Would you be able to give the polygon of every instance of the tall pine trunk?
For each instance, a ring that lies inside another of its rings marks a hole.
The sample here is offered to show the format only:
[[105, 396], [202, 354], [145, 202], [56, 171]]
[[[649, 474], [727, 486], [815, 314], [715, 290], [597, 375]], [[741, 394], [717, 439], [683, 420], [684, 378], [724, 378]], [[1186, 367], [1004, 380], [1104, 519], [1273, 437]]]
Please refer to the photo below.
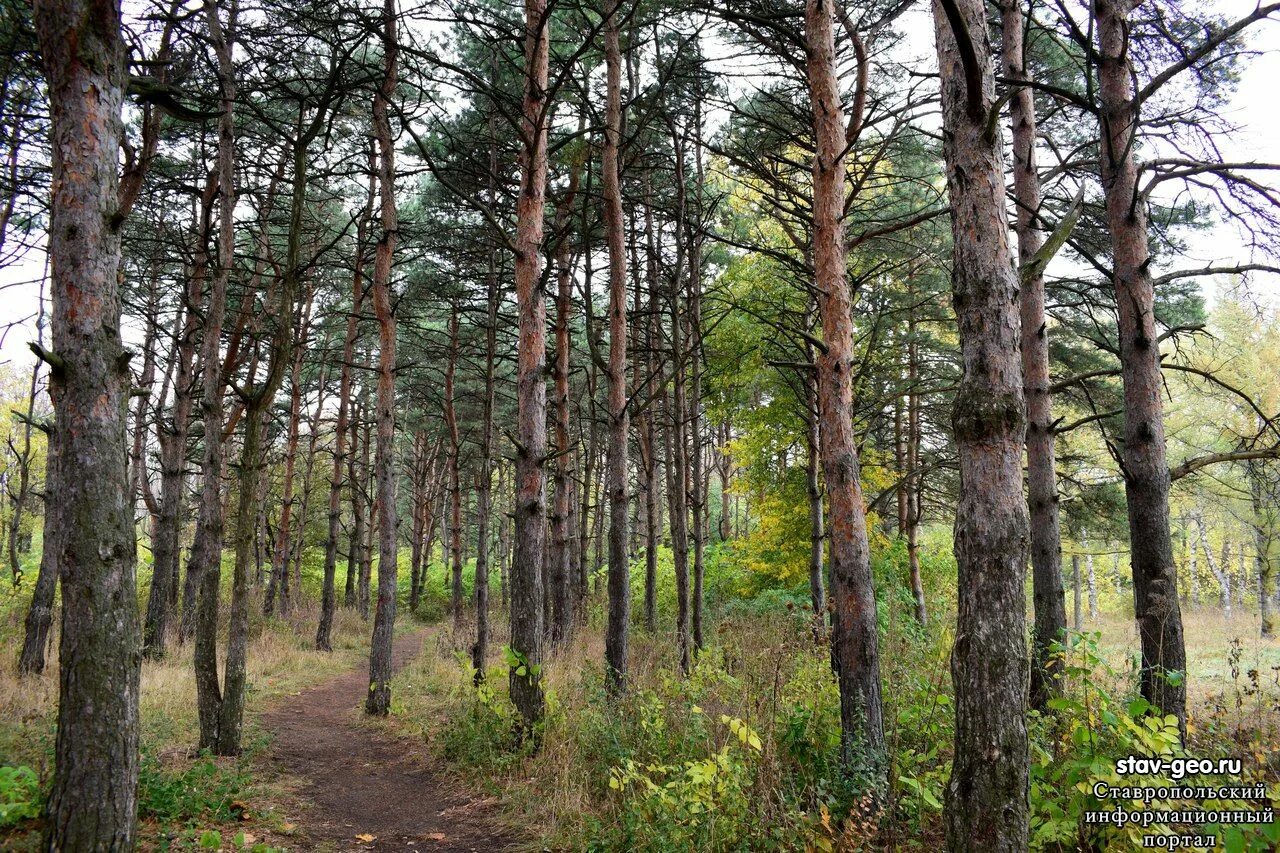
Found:
[[[474, 597], [476, 610], [476, 637], [471, 650], [476, 685], [484, 679], [488, 652], [489, 624], [490, 526], [492, 511], [493, 466], [493, 426], [496, 386], [496, 341], [499, 295], [496, 262], [491, 249], [486, 283], [485, 372], [485, 386], [481, 430], [481, 454], [479, 470], [477, 474], [477, 545], [475, 569]], [[491, 160], [491, 176], [494, 172], [496, 155]]]
[[[550, 636], [553, 643], [567, 640], [573, 624], [573, 579], [571, 495], [576, 489], [571, 480], [570, 394], [572, 289], [573, 275], [568, 229], [578, 188], [583, 157], [572, 164], [565, 194], [557, 208], [555, 220], [556, 246], [556, 283], [555, 361], [553, 366], [555, 439], [554, 504], [552, 511], [548, 561], [550, 565], [552, 616]], [[585, 132], [585, 110], [579, 118], [579, 133]]]
[[515, 507], [515, 556], [511, 574], [510, 636], [513, 659], [509, 674], [509, 692], [528, 734], [545, 713], [541, 675], [543, 644], [543, 598], [542, 571], [546, 541], [546, 502], [544, 470], [547, 443], [545, 363], [546, 353], [546, 320], [545, 289], [541, 277], [547, 164], [548, 84], [549, 41], [547, 0], [525, 0], [524, 70], [525, 76], [522, 109], [521, 181], [517, 207], [515, 270], [518, 312], [516, 490]]
[[1170, 477], [1166, 457], [1158, 331], [1154, 309], [1154, 284], [1150, 270], [1148, 220], [1145, 200], [1139, 194], [1136, 146], [1139, 117], [1135, 98], [1129, 36], [1131, 0], [1096, 0], [1100, 118], [1100, 174], [1106, 202], [1106, 222], [1111, 235], [1125, 418], [1122, 458], [1128, 514], [1136, 617], [1142, 644], [1141, 687], [1144, 698], [1164, 713], [1176, 715], [1185, 738], [1186, 702], [1186, 656], [1170, 530], [1169, 499]]
[[624, 222], [620, 182], [620, 149], [623, 117], [621, 98], [621, 54], [619, 34], [620, 0], [605, 0], [608, 4], [604, 26], [604, 38], [607, 86], [605, 125], [601, 167], [605, 230], [609, 269], [609, 309], [610, 345], [608, 359], [608, 413], [609, 437], [607, 450], [609, 507], [610, 513], [608, 560], [608, 615], [605, 639], [606, 685], [615, 694], [626, 690], [628, 662], [628, 628], [630, 617], [628, 444], [629, 422], [627, 406], [627, 282]]
[[1028, 530], [1027, 504], [1023, 492], [1022, 458], [1026, 424], [1021, 363], [1018, 287], [1007, 236], [1002, 142], [998, 133], [987, 132], [988, 115], [995, 99], [993, 73], [984, 6], [979, 0], [935, 0], [933, 8], [941, 81], [944, 146], [953, 237], [952, 286], [961, 350], [962, 374], [951, 415], [960, 464], [960, 495], [953, 532], [958, 571], [958, 613], [951, 667], [956, 701], [955, 749], [944, 814], [949, 850], [1019, 853], [1028, 847], [1028, 742], [1026, 724], [1028, 677], [1024, 591]]
[[202, 480], [196, 534], [187, 569], [187, 585], [195, 596], [194, 606], [190, 595], [184, 597], [184, 626], [191, 612], [194, 637], [194, 660], [200, 749], [216, 748], [222, 695], [218, 680], [217, 645], [222, 549], [225, 524], [222, 483], [224, 461], [222, 438], [224, 414], [223, 405], [224, 382], [220, 354], [221, 334], [226, 308], [227, 285], [234, 260], [235, 155], [234, 122], [235, 84], [232, 55], [236, 21], [234, 4], [224, 31], [215, 0], [205, 0], [207, 27], [216, 52], [222, 111], [218, 128], [217, 164], [219, 203], [217, 262], [202, 328], [201, 360], [203, 367], [201, 408], [203, 428]]
[[[1062, 638], [1066, 625], [1061, 566], [1059, 522], [1050, 385], [1048, 336], [1045, 312], [1045, 282], [1042, 274], [1033, 268], [1033, 261], [1043, 242], [1038, 225], [1041, 203], [1040, 180], [1035, 164], [1036, 120], [1033, 91], [1029, 85], [1017, 85], [1010, 98], [1014, 189], [1019, 266], [1022, 273], [1019, 301], [1021, 328], [1021, 355], [1027, 416], [1026, 441], [1027, 499], [1029, 508], [1034, 620], [1030, 699], [1031, 707], [1043, 709], [1048, 699], [1057, 694], [1063, 661], [1052, 654], [1051, 645]], [[1002, 9], [1002, 63], [1009, 79], [1030, 81], [1031, 73], [1026, 61], [1021, 0], [1005, 0]]]
[[127, 460], [128, 354], [120, 341], [120, 216], [117, 175], [126, 69], [118, 3], [40, 0], [33, 7], [51, 114], [52, 186], [48, 247], [52, 286], [52, 353], [40, 353], [49, 364], [55, 423], [50, 442], [49, 512], [59, 532], [53, 539], [63, 595], [54, 780], [45, 811], [44, 847], [50, 850], [127, 850], [133, 848], [138, 772], [138, 709], [140, 650], [135, 588], [135, 546]]
[[396, 322], [392, 312], [391, 277], [398, 227], [394, 190], [394, 146], [387, 106], [394, 95], [397, 82], [398, 45], [395, 0], [384, 0], [382, 15], [384, 66], [384, 77], [373, 102], [373, 125], [379, 153], [378, 171], [381, 235], [376, 248], [372, 295], [379, 331], [379, 351], [376, 413], [377, 439], [375, 474], [378, 509], [377, 521], [379, 538], [378, 595], [371, 642], [369, 688], [365, 710], [370, 715], [385, 716], [389, 713], [392, 645], [397, 599], [398, 522], [396, 500], [395, 421]]
[[[816, 150], [812, 165], [813, 201], [812, 255], [823, 346], [816, 359], [822, 464], [830, 517], [830, 585], [833, 658], [837, 668], [841, 706], [842, 762], [846, 770], [864, 769], [877, 785], [883, 784], [886, 764], [876, 610], [857, 446], [853, 432], [853, 327], [844, 242], [845, 152], [857, 135], [846, 130], [861, 123], [860, 98], [855, 96], [854, 115], [849, 127], [840, 98], [832, 7], [822, 0], [807, 0], [804, 26], [808, 45], [807, 77], [813, 115]], [[867, 71], [865, 52], [859, 49], [859, 92], [864, 91]]]
[[449, 344], [443, 391], [444, 417], [449, 441], [447, 494], [449, 498], [450, 586], [450, 611], [454, 632], [460, 635], [464, 617], [462, 507], [460, 468], [461, 447], [455, 405], [455, 384], [456, 366], [459, 354], [459, 327], [458, 306], [455, 301], [450, 307], [450, 317], [448, 323]]

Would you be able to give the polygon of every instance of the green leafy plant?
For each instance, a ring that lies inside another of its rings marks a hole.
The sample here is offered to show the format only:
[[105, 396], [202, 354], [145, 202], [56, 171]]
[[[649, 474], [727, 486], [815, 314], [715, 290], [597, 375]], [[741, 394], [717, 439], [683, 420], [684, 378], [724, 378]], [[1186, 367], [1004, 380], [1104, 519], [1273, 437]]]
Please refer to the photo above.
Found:
[[42, 802], [38, 776], [32, 768], [25, 766], [0, 766], [0, 826], [7, 826], [39, 816]]

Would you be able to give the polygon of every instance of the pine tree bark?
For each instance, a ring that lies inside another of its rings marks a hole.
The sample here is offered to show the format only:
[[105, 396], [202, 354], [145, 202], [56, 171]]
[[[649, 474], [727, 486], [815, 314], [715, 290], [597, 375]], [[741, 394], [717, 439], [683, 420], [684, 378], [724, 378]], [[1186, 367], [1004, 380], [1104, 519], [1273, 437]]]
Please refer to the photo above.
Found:
[[609, 307], [610, 343], [607, 372], [609, 437], [607, 451], [610, 520], [608, 558], [608, 615], [605, 640], [606, 688], [614, 695], [626, 691], [628, 672], [628, 628], [630, 619], [628, 439], [629, 433], [629, 414], [627, 408], [627, 357], [628, 339], [626, 253], [620, 179], [620, 151], [623, 115], [621, 97], [621, 54], [619, 32], [620, 0], [605, 0], [608, 4], [604, 26], [606, 77], [606, 117], [601, 167], [605, 230], [609, 269]]
[[365, 710], [370, 715], [385, 716], [390, 712], [393, 630], [396, 614], [398, 570], [398, 523], [396, 499], [395, 420], [395, 380], [397, 333], [391, 298], [391, 272], [398, 232], [398, 222], [394, 190], [394, 144], [387, 108], [396, 90], [399, 52], [395, 0], [384, 0], [382, 13], [384, 76], [373, 103], [373, 125], [379, 153], [378, 172], [381, 236], [376, 247], [372, 294], [379, 331], [379, 351], [377, 393], [377, 445], [375, 461], [375, 475], [378, 504], [379, 559], [378, 564], [378, 594], [370, 652], [370, 684]]
[[1158, 330], [1154, 310], [1154, 284], [1150, 270], [1146, 201], [1139, 196], [1136, 144], [1139, 122], [1129, 41], [1131, 0], [1096, 0], [1100, 126], [1100, 173], [1106, 204], [1106, 219], [1111, 238], [1125, 416], [1122, 458], [1128, 514], [1136, 614], [1142, 646], [1141, 687], [1144, 698], [1164, 713], [1176, 715], [1185, 739], [1186, 701], [1186, 656], [1170, 531], [1169, 498], [1170, 477], [1166, 456]]
[[702, 292], [702, 272], [701, 201], [704, 185], [704, 172], [702, 158], [702, 140], [701, 101], [694, 101], [694, 202], [687, 206], [685, 227], [688, 246], [689, 271], [687, 285], [690, 340], [690, 403], [689, 412], [690, 505], [692, 516], [693, 574], [692, 605], [692, 638], [695, 655], [704, 648], [703, 622], [707, 493], [703, 461], [702, 378], [703, 343], [701, 310]]
[[[1051, 645], [1062, 638], [1066, 625], [1061, 566], [1061, 552], [1049, 364], [1048, 333], [1045, 312], [1045, 283], [1042, 275], [1031, 270], [1033, 259], [1044, 243], [1037, 225], [1041, 206], [1041, 188], [1035, 161], [1037, 119], [1031, 85], [1015, 85], [1010, 100], [1010, 121], [1012, 128], [1013, 184], [1019, 267], [1023, 271], [1019, 296], [1022, 364], [1027, 415], [1026, 456], [1034, 615], [1030, 699], [1031, 707], [1042, 710], [1050, 697], [1057, 695], [1063, 660], [1052, 654]], [[1002, 30], [1002, 64], [1009, 79], [1031, 82], [1031, 74], [1025, 57], [1023, 0], [1004, 0], [1001, 10]]]
[[234, 262], [235, 152], [234, 127], [234, 105], [237, 96], [232, 57], [236, 21], [233, 3], [225, 30], [220, 20], [216, 0], [205, 0], [204, 7], [210, 39], [217, 55], [221, 108], [218, 130], [217, 164], [219, 205], [217, 265], [210, 281], [210, 294], [202, 326], [201, 360], [203, 367], [201, 408], [204, 438], [201, 491], [196, 534], [187, 569], [187, 584], [196, 598], [184, 597], [184, 626], [189, 612], [193, 614], [194, 664], [201, 749], [214, 749], [217, 744], [222, 695], [218, 680], [217, 643], [222, 549], [225, 523], [222, 484], [224, 457], [222, 438], [224, 378], [220, 355], [222, 326], [225, 316], [228, 278]]
[[493, 424], [496, 382], [496, 331], [499, 294], [496, 266], [491, 255], [486, 287], [487, 316], [486, 321], [485, 389], [482, 415], [480, 464], [477, 476], [477, 544], [475, 570], [474, 599], [476, 611], [476, 637], [471, 649], [475, 683], [484, 681], [488, 655], [489, 625], [490, 526], [492, 510], [493, 464]]
[[[583, 158], [579, 158], [571, 165], [568, 185], [556, 211], [555, 230], [557, 237], [556, 257], [555, 334], [556, 344], [553, 368], [553, 401], [556, 455], [553, 483], [554, 503], [552, 512], [548, 562], [551, 568], [550, 595], [553, 603], [550, 636], [552, 643], [561, 643], [569, 638], [574, 620], [571, 497], [576, 488], [571, 480], [570, 396], [572, 287], [573, 275], [568, 229], [579, 185]], [[586, 112], [580, 112], [578, 134], [585, 132]]]
[[545, 289], [541, 277], [547, 164], [548, 82], [549, 41], [547, 0], [525, 0], [524, 70], [525, 76], [522, 109], [521, 181], [517, 207], [515, 268], [518, 314], [516, 491], [515, 506], [515, 556], [511, 574], [511, 646], [515, 658], [509, 670], [509, 694], [520, 715], [527, 735], [542, 718], [545, 704], [541, 676], [544, 625], [542, 571], [546, 541], [546, 501], [544, 471], [547, 444], [545, 363], [546, 353], [546, 320]]
[[[849, 133], [839, 91], [832, 6], [822, 0], [806, 0], [805, 29], [808, 46], [807, 79], [814, 117], [815, 154], [812, 167], [813, 195], [812, 253], [823, 346], [816, 359], [822, 464], [830, 517], [830, 594], [832, 610], [832, 644], [841, 700], [842, 763], [847, 771], [863, 768], [878, 785], [883, 784], [887, 767], [885, 750], [876, 608], [857, 447], [853, 432], [853, 329], [844, 240], [845, 152], [855, 134]], [[866, 57], [859, 48], [859, 91], [865, 90]], [[854, 103], [853, 127], [861, 123], [860, 104]]]
[[[593, 356], [587, 359], [585, 389], [586, 406], [585, 447], [581, 452], [581, 496], [578, 502], [578, 540], [574, 555], [579, 611], [585, 613], [585, 603], [590, 592], [589, 579], [592, 570], [589, 561], [589, 546], [598, 533], [595, 523], [600, 517], [599, 506], [594, 500], [599, 452], [599, 419], [597, 415], [598, 359]], [[597, 333], [593, 309], [593, 276], [592, 253], [584, 251], [582, 291], [585, 330], [588, 337]], [[594, 172], [589, 161], [586, 170], [581, 217], [581, 234], [591, 234], [592, 197]], [[579, 420], [581, 434], [583, 417], [580, 409]], [[584, 443], [580, 434], [580, 445]]]
[[127, 461], [128, 354], [120, 339], [120, 218], [117, 172], [127, 71], [118, 2], [88, 3], [77, 0], [37, 0], [34, 15], [51, 114], [52, 190], [48, 243], [52, 288], [52, 354], [47, 354], [55, 421], [49, 456], [59, 459], [48, 482], [51, 513], [60, 531], [53, 541], [63, 592], [54, 782], [45, 809], [44, 848], [50, 850], [132, 850], [138, 776], [138, 712], [140, 644], [135, 587], [135, 545]]
[[949, 850], [1015, 853], [1028, 847], [1028, 741], [1025, 721], [1029, 665], [1025, 633], [1025, 581], [1028, 529], [1027, 506], [1023, 493], [1022, 457], [1026, 426], [1016, 279], [1007, 235], [1002, 141], [987, 131], [987, 116], [995, 99], [992, 61], [984, 7], [980, 0], [935, 0], [933, 8], [941, 82], [944, 145], [953, 236], [952, 288], [961, 348], [962, 374], [953, 409], [952, 424], [960, 460], [961, 490], [953, 533], [958, 569], [958, 614], [952, 669], [956, 707], [955, 753], [944, 815]]
[[[688, 480], [686, 425], [686, 409], [684, 367], [685, 354], [678, 277], [673, 277], [668, 296], [672, 374], [671, 380], [672, 392], [669, 406], [664, 394], [660, 400], [665, 413], [664, 432], [665, 467], [667, 471], [671, 544], [676, 582], [677, 612], [676, 634], [678, 659], [681, 672], [686, 675], [691, 671], [691, 619], [689, 571]], [[677, 155], [677, 172], [681, 158]]]
[[[661, 477], [659, 473], [659, 434], [654, 424], [660, 416], [652, 400], [644, 406], [641, 428], [643, 446], [647, 446], [647, 455], [644, 460], [646, 487], [646, 535], [645, 594], [644, 607], [646, 628], [651, 634], [657, 631], [656, 598], [658, 550], [662, 532], [662, 518], [660, 510]], [[653, 217], [653, 192], [650, 172], [646, 171], [643, 176], [643, 212], [645, 235], [645, 280], [648, 291], [644, 316], [645, 342], [648, 373], [648, 397], [655, 398], [661, 394], [663, 383], [661, 362], [658, 352], [658, 330], [660, 314], [657, 237]], [[656, 384], [658, 395], [652, 390]]]

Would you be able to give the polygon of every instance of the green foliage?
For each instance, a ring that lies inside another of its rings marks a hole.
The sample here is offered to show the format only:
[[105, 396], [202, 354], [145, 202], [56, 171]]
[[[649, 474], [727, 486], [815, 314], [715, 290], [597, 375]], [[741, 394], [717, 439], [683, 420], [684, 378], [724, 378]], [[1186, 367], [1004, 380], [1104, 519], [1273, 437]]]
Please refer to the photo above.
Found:
[[[1143, 847], [1143, 836], [1189, 834], [1186, 825], [1128, 823], [1122, 826], [1085, 822], [1086, 811], [1139, 810], [1257, 810], [1271, 803], [1220, 800], [1142, 799], [1098, 798], [1098, 784], [1114, 788], [1169, 788], [1173, 786], [1221, 785], [1244, 786], [1263, 779], [1228, 779], [1211, 775], [1172, 780], [1166, 775], [1119, 775], [1116, 761], [1131, 756], [1174, 759], [1188, 756], [1180, 740], [1177, 717], [1162, 714], [1142, 698], [1123, 688], [1125, 681], [1098, 653], [1098, 634], [1073, 634], [1055, 650], [1064, 662], [1064, 677], [1070, 689], [1049, 702], [1050, 712], [1047, 716], [1031, 715], [1031, 849], [1135, 849]], [[1193, 832], [1217, 835], [1227, 850], [1272, 851], [1280, 838], [1280, 824], [1230, 825], [1196, 825]], [[1270, 785], [1269, 794], [1272, 803], [1280, 796], [1280, 788]]]
[[[690, 759], [678, 764], [640, 764], [630, 758], [610, 770], [609, 785], [622, 798], [621, 820], [614, 830], [620, 838], [609, 838], [609, 832], [595, 839], [592, 849], [666, 850], [671, 849], [722, 849], [733, 846], [748, 828], [753, 811], [751, 793], [753, 777], [750, 766], [762, 749], [760, 737], [745, 721], [722, 714], [719, 721], [733, 734], [719, 749], [704, 757]], [[691, 706], [691, 713], [703, 714], [701, 707]]]
[[745, 573], [742, 583], [748, 595], [770, 586], [788, 588], [807, 582], [810, 551], [810, 517], [803, 469], [794, 467], [770, 490], [763, 493], [757, 500], [754, 508], [757, 516], [757, 524], [736, 549], [736, 554]]
[[41, 794], [38, 776], [32, 768], [25, 766], [0, 766], [0, 827], [12, 825], [24, 820], [37, 817], [40, 812], [43, 798]]
[[[461, 704], [461, 712], [452, 714], [438, 737], [444, 754], [450, 760], [472, 767], [493, 771], [511, 766], [532, 750], [532, 744], [524, 742], [520, 735], [520, 719], [506, 692], [508, 670], [506, 666], [490, 668], [484, 679], [475, 684], [475, 670], [468, 655], [460, 651], [455, 655], [465, 677], [454, 689], [454, 700]], [[528, 667], [522, 655], [508, 647], [504, 647], [508, 666]]]
[[239, 762], [218, 761], [205, 753], [189, 766], [181, 769], [168, 768], [155, 756], [144, 752], [140, 766], [139, 785], [139, 816], [144, 819], [152, 818], [165, 825], [188, 826], [241, 819], [245, 810], [244, 800], [248, 797], [252, 783], [248, 768]]
[[590, 821], [588, 850], [763, 849], [758, 823], [751, 818], [759, 812], [753, 798], [764, 744], [761, 733], [750, 722], [728, 714], [710, 714], [698, 701], [720, 704], [716, 697], [742, 690], [742, 684], [711, 655], [698, 663], [686, 684], [664, 674], [654, 689], [638, 689], [625, 696], [611, 699], [598, 692], [592, 700], [579, 746], [597, 757], [596, 771], [603, 775], [602, 795], [612, 804], [609, 819]]

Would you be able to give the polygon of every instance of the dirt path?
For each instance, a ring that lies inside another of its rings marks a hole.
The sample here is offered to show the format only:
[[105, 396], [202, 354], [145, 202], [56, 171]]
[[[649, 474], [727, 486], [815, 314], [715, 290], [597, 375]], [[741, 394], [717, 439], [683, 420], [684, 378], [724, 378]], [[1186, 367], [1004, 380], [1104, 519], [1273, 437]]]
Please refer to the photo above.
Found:
[[[310, 689], [266, 711], [259, 724], [274, 737], [267, 760], [276, 773], [300, 780], [297, 792], [306, 804], [298, 822], [298, 833], [304, 840], [298, 849], [409, 851], [461, 853], [510, 850], [511, 840], [494, 827], [495, 800], [477, 798], [449, 779], [419, 741], [398, 737], [378, 727], [360, 724], [358, 713], [366, 688], [367, 672], [361, 667]], [[416, 632], [396, 638], [392, 664], [397, 670], [421, 652], [426, 632]]]

